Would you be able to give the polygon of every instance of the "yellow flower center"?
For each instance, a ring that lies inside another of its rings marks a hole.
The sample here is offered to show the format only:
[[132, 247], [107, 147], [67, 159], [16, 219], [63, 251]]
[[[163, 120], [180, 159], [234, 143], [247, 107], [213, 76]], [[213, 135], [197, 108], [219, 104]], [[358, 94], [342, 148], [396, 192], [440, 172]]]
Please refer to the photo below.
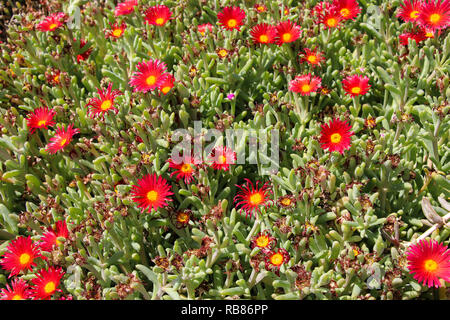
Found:
[[434, 38], [434, 34], [431, 32], [426, 32], [425, 36], [428, 38]]
[[417, 19], [419, 15], [419, 11], [415, 10], [416, 11], [412, 11], [410, 14], [410, 18], [415, 19]]
[[311, 91], [311, 86], [309, 84], [306, 84], [302, 85], [301, 89], [303, 92], [307, 92]]
[[101, 107], [100, 105], [101, 110], [105, 110], [103, 111], [110, 109], [112, 105], [112, 104], [111, 100], [106, 100], [102, 102]]
[[270, 257], [270, 261], [273, 265], [278, 266], [282, 264], [284, 259], [282, 254], [278, 253], [276, 253]]
[[55, 23], [54, 23], [49, 26], [49, 30], [55, 30], [53, 29], [57, 28], [58, 25]]
[[152, 190], [148, 192], [146, 196], [149, 201], [156, 201], [158, 197], [158, 193], [156, 191]]
[[337, 20], [334, 18], [328, 18], [326, 22], [327, 26], [331, 27], [335, 27], [337, 24]]
[[345, 8], [344, 8], [340, 10], [340, 14], [344, 17], [347, 17], [350, 13], [349, 9]]
[[291, 205], [291, 201], [292, 203], [291, 199], [287, 198], [283, 198], [281, 201], [281, 203], [285, 206], [287, 206]]
[[441, 15], [437, 13], [435, 13], [431, 15], [430, 18], [430, 22], [434, 24], [438, 23], [441, 19]]
[[189, 218], [189, 215], [185, 213], [179, 213], [177, 217], [178, 222], [183, 223], [187, 222]]
[[358, 250], [354, 249], [353, 248], [353, 252], [355, 256], [358, 256], [359, 252]]
[[226, 159], [227, 160], [225, 156], [221, 155], [220, 157], [219, 155], [219, 163], [222, 164], [226, 163]]
[[220, 57], [221, 56], [222, 58], [227, 56], [228, 52], [226, 51], [228, 50], [222, 49], [221, 50], [220, 49], [218, 53]]
[[269, 243], [269, 238], [266, 236], [261, 236], [256, 239], [256, 245], [259, 247], [263, 247], [261, 248], [267, 247], [267, 246]]
[[258, 6], [257, 9], [258, 12], [264, 12], [265, 10], [266, 9], [262, 6]]
[[261, 41], [259, 42], [266, 43], [267, 43], [269, 39], [270, 38], [266, 35], [265, 34], [261, 35], [259, 39]]
[[339, 143], [341, 141], [342, 137], [339, 133], [335, 133], [331, 135], [330, 138], [331, 142], [334, 143]]
[[114, 35], [112, 36], [119, 37], [123, 34], [123, 30], [121, 29], [115, 29], [112, 34]]
[[40, 126], [44, 126], [46, 124], [46, 120], [40, 120], [37, 125]]
[[188, 173], [192, 172], [192, 168], [190, 164], [186, 163], [182, 165], [180, 169], [180, 171], [182, 171], [184, 173]]
[[24, 253], [20, 255], [19, 260], [20, 264], [23, 265], [28, 264], [31, 258], [30, 254]]
[[67, 140], [68, 139], [65, 138], [61, 139], [60, 144], [60, 146], [62, 146], [66, 144]]
[[352, 89], [351, 87], [351, 92], [354, 94], [359, 94], [361, 92], [361, 88], [359, 87], [353, 87]]
[[22, 296], [21, 296], [17, 294], [13, 296], [12, 299], [13, 300], [22, 300], [23, 299]]
[[287, 42], [291, 40], [292, 36], [290, 33], [284, 33], [282, 36], [282, 40], [285, 42]]
[[231, 28], [236, 27], [237, 23], [236, 19], [232, 19], [228, 20], [227, 24], [229, 28]]
[[439, 266], [437, 262], [431, 259], [425, 260], [424, 267], [427, 272], [435, 272], [438, 268]]
[[61, 244], [61, 242], [57, 239], [55, 239], [55, 240], [56, 245], [60, 246], [58, 245]]
[[157, 25], [163, 25], [165, 21], [165, 19], [160, 17], [161, 18], [157, 18], [155, 22], [156, 22]]
[[316, 63], [318, 59], [317, 58], [315, 55], [309, 55], [307, 59], [310, 63]]
[[49, 294], [55, 291], [56, 287], [54, 282], [53, 281], [49, 281], [44, 287], [44, 289], [45, 293]]
[[53, 78], [54, 81], [58, 83], [59, 81], [59, 77], [61, 76], [57, 75]]
[[255, 193], [250, 196], [249, 201], [251, 205], [257, 205], [261, 203], [262, 201], [262, 197], [260, 193]]
[[149, 75], [151, 76], [147, 77], [146, 81], [147, 85], [154, 85], [156, 82], [156, 77], [153, 75]]
[[167, 94], [171, 89], [171, 87], [170, 86], [166, 86], [164, 87], [160, 90], [164, 93], [162, 94]]

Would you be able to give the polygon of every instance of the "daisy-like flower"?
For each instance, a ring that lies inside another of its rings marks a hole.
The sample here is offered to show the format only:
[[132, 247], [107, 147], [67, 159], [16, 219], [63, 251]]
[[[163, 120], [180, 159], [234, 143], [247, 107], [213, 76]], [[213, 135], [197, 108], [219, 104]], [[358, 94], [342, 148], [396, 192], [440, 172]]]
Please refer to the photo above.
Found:
[[204, 24], [198, 25], [198, 31], [203, 37], [205, 34], [207, 29], [209, 32], [213, 32], [213, 25], [209, 23]]
[[279, 275], [279, 270], [282, 265], [286, 263], [290, 260], [290, 255], [285, 249], [281, 248], [274, 252], [269, 252], [265, 257], [265, 266], [266, 270], [274, 272], [277, 275]]
[[152, 59], [146, 62], [141, 62], [137, 64], [137, 68], [139, 71], [133, 73], [129, 84], [134, 87], [134, 92], [139, 91], [144, 93], [148, 91], [157, 89], [160, 85], [164, 82], [167, 75], [166, 70], [167, 68], [165, 63], [157, 59], [153, 60]]
[[246, 216], [251, 218], [253, 214], [257, 214], [262, 207], [266, 207], [270, 205], [271, 201], [269, 198], [270, 191], [268, 182], [264, 183], [260, 188], [259, 185], [260, 181], [257, 181], [255, 187], [250, 180], [246, 178], [246, 184], [242, 186], [236, 185], [240, 190], [234, 198], [233, 200], [237, 206], [241, 206], [240, 210], [245, 212]]
[[255, 26], [250, 30], [250, 34], [254, 43], [267, 44], [274, 43], [277, 32], [275, 27], [265, 23], [262, 23]]
[[197, 168], [196, 163], [199, 163], [194, 158], [189, 156], [185, 156], [180, 163], [175, 163], [172, 158], [168, 160], [169, 164], [169, 168], [175, 169], [175, 171], [170, 174], [171, 177], [175, 175], [177, 180], [183, 179], [186, 184], [188, 184], [194, 179], [194, 175], [193, 175], [196, 171]]
[[151, 7], [145, 11], [145, 15], [144, 18], [147, 23], [151, 25], [162, 26], [166, 24], [170, 19], [173, 19], [172, 14], [172, 13], [168, 7], [164, 5], [157, 5], [152, 7]]
[[69, 233], [66, 222], [63, 220], [61, 221], [57, 221], [56, 224], [56, 231], [55, 229], [54, 231], [52, 227], [49, 227], [47, 231], [44, 232], [41, 238], [40, 246], [41, 250], [46, 251], [52, 251], [54, 246], [60, 244], [60, 243], [57, 238], [62, 237], [67, 239], [69, 234]]
[[320, 77], [312, 76], [310, 73], [305, 75], [297, 76], [289, 83], [289, 90], [294, 92], [299, 93], [304, 96], [306, 95], [310, 95], [312, 93], [317, 91], [321, 86], [321, 79]]
[[294, 23], [289, 20], [281, 22], [276, 26], [276, 30], [277, 34], [275, 39], [276, 43], [280, 46], [285, 43], [290, 43], [295, 41], [300, 37], [301, 31], [300, 27]]
[[133, 201], [137, 203], [143, 213], [146, 208], [150, 213], [152, 209], [158, 210], [158, 208], [167, 206], [169, 201], [173, 201], [168, 197], [173, 194], [171, 191], [171, 187], [164, 178], [160, 177], [155, 174], [148, 174], [138, 181], [137, 185], [132, 186], [131, 194], [133, 195]]
[[33, 134], [36, 129], [40, 129], [43, 128], [47, 129], [49, 125], [50, 126], [52, 126], [56, 123], [53, 119], [56, 113], [54, 110], [50, 110], [46, 107], [42, 107], [36, 109], [32, 112], [28, 114], [27, 119], [27, 125], [30, 129], [30, 133]]
[[31, 280], [33, 284], [31, 295], [35, 300], [46, 300], [50, 299], [52, 295], [56, 292], [63, 292], [58, 287], [63, 276], [65, 272], [60, 268], [56, 268], [52, 266], [47, 269], [49, 270], [42, 269], [36, 274], [36, 278]]
[[243, 20], [244, 20], [246, 16], [245, 11], [240, 8], [235, 6], [231, 7], [232, 6], [226, 6], [222, 11], [217, 14], [217, 17], [219, 21], [223, 28], [230, 30], [237, 29], [239, 32], [241, 26], [243, 25]]
[[114, 40], [119, 38], [123, 36], [124, 33], [127, 26], [126, 25], [123, 21], [123, 23], [119, 25], [116, 21], [113, 25], [110, 25], [110, 29], [107, 30], [105, 36], [107, 38], [111, 38]]
[[257, 3], [257, 4], [254, 5], [254, 9], [259, 13], [263, 13], [267, 11], [267, 7], [266, 5]]
[[325, 124], [321, 126], [322, 128], [320, 140], [321, 148], [325, 150], [328, 149], [330, 152], [337, 151], [343, 154], [344, 150], [349, 149], [351, 144], [351, 137], [355, 132], [350, 131], [351, 127], [348, 123], [337, 118], [333, 120], [330, 120], [329, 124]]
[[230, 51], [224, 48], [218, 48], [217, 47], [216, 52], [220, 59], [223, 59], [227, 57], [230, 52]]
[[418, 20], [422, 4], [422, 1], [416, 0], [405, 0], [400, 6], [397, 16], [401, 19], [406, 22], [417, 22]]
[[366, 76], [356, 75], [352, 75], [354, 76], [349, 76], [345, 78], [342, 82], [343, 88], [346, 93], [352, 97], [353, 97], [366, 94], [371, 86], [370, 84], [369, 86], [369, 78]]
[[11, 283], [11, 287], [7, 284], [5, 289], [1, 289], [0, 294], [0, 300], [24, 300], [28, 299], [30, 295], [29, 286], [24, 280], [19, 278], [14, 278]]
[[[87, 49], [88, 50], [83, 50], [84, 47], [87, 43], [87, 41], [82, 39], [80, 39], [80, 45], [79, 49], [83, 52], [81, 53], [76, 56], [78, 64], [81, 61], [87, 60], [87, 59], [90, 55], [93, 49], [92, 47]], [[72, 40], [76, 41], [78, 40], [74, 39]]]
[[27, 237], [21, 236], [11, 242], [7, 247], [7, 251], [4, 253], [3, 258], [0, 263], [4, 269], [10, 271], [9, 277], [19, 274], [22, 271], [31, 270], [33, 266], [37, 266], [36, 265], [35, 259], [42, 257], [37, 244], [32, 241], [31, 237]]
[[285, 196], [281, 196], [278, 200], [278, 205], [282, 208], [289, 209], [293, 208], [296, 202], [296, 199], [291, 195], [283, 195]]
[[100, 98], [91, 98], [85, 107], [89, 107], [88, 112], [91, 118], [94, 118], [96, 115], [101, 114], [103, 120], [105, 115], [109, 110], [113, 110], [117, 115], [118, 109], [114, 105], [114, 101], [116, 97], [123, 94], [120, 90], [112, 90], [112, 83], [109, 83], [106, 90], [100, 89], [98, 87], [97, 91]]
[[56, 69], [52, 69], [52, 70], [48, 72], [46, 70], [45, 75], [46, 79], [49, 84], [53, 86], [59, 85], [61, 82], [61, 81], [60, 77], [62, 72], [61, 71]]
[[325, 59], [322, 52], [318, 52], [317, 49], [313, 50], [311, 50], [305, 47], [304, 52], [302, 55], [301, 62], [306, 62], [313, 66], [318, 66]]
[[52, 14], [36, 25], [36, 29], [40, 31], [46, 32], [53, 31], [59, 28], [64, 24], [67, 19], [67, 15], [65, 13], [59, 12], [61, 13], [56, 13]]
[[330, 6], [329, 9], [319, 15], [319, 23], [324, 24], [328, 29], [335, 28], [339, 27], [340, 24], [343, 19], [343, 18], [340, 12], [334, 6]]
[[170, 74], [167, 73], [165, 78], [160, 84], [158, 89], [165, 95], [174, 87], [175, 78]]
[[252, 249], [256, 247], [260, 248], [262, 252], [268, 252], [276, 245], [277, 241], [268, 231], [264, 231], [259, 233], [251, 239], [251, 247]]
[[351, 20], [355, 18], [361, 12], [361, 8], [359, 6], [357, 1], [355, 0], [333, 0], [332, 6], [334, 6], [339, 14], [341, 15], [342, 19], [347, 20]]
[[134, 8], [138, 3], [138, 1], [136, 0], [127, 0], [127, 1], [119, 3], [117, 5], [114, 12], [115, 16], [127, 15], [133, 12], [134, 12]]
[[424, 2], [421, 7], [418, 19], [418, 23], [424, 28], [428, 28], [434, 31], [447, 28], [450, 24], [450, 0], [431, 0], [428, 2]]
[[417, 281], [429, 287], [440, 287], [441, 285], [439, 279], [440, 278], [450, 283], [450, 251], [447, 246], [440, 244], [435, 240], [428, 240], [422, 239], [416, 244], [410, 246], [406, 254], [408, 262], [408, 267], [409, 271]]
[[224, 146], [218, 146], [213, 149], [210, 156], [210, 160], [212, 161], [212, 166], [214, 170], [223, 170], [225, 171], [230, 170], [230, 165], [235, 164], [236, 162], [236, 152]]
[[63, 129], [65, 128], [59, 128], [57, 129], [55, 135], [49, 140], [51, 141], [47, 146], [46, 150], [51, 154], [55, 154], [57, 152], [61, 150], [71, 142], [73, 135], [74, 135], [81, 132], [78, 128], [74, 129], [72, 124], [68, 126], [66, 130]]
[[178, 211], [173, 214], [172, 215], [172, 220], [175, 226], [179, 229], [186, 227], [188, 225], [191, 218], [192, 211], [190, 210], [186, 210], [182, 211]]

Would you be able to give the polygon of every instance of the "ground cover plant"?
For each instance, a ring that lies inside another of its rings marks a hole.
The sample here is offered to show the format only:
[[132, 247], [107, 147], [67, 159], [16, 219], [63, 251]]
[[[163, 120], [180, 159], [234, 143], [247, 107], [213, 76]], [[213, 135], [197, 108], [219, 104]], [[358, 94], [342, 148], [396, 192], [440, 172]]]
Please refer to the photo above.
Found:
[[448, 299], [450, 271], [449, 136], [450, 0], [335, 0], [323, 1], [131, 0], [1, 1], [0, 130], [0, 300], [47, 299], [58, 300], [117, 299], [292, 299]]

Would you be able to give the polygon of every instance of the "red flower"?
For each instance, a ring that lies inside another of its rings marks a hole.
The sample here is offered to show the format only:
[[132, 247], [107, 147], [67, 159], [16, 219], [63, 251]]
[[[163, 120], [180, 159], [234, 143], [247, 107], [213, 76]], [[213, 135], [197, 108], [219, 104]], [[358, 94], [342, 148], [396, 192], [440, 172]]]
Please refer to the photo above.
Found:
[[37, 277], [31, 280], [34, 285], [31, 293], [32, 297], [37, 300], [45, 300], [49, 299], [56, 292], [62, 292], [62, 290], [58, 288], [60, 281], [64, 274], [63, 268], [56, 268], [52, 266], [47, 269], [49, 270], [41, 269], [36, 275]]
[[281, 22], [276, 26], [276, 33], [277, 31], [276, 40], [277, 44], [281, 46], [282, 44], [286, 43], [290, 43], [295, 41], [300, 37], [301, 31], [300, 27], [294, 23], [293, 23], [289, 20]]
[[447, 246], [440, 244], [435, 240], [428, 240], [422, 239], [416, 244], [411, 245], [406, 253], [409, 271], [417, 281], [429, 287], [440, 287], [441, 285], [439, 279], [440, 278], [450, 283], [450, 251]]
[[276, 245], [277, 241], [268, 231], [264, 231], [257, 234], [256, 236], [252, 237], [251, 243], [251, 247], [252, 249], [256, 247], [260, 248], [263, 252], [267, 252], [269, 251]]
[[240, 211], [241, 209], [246, 213], [246, 217], [251, 216], [255, 213], [255, 214], [259, 213], [259, 209], [262, 207], [266, 207], [270, 205], [271, 200], [268, 198], [270, 191], [268, 182], [264, 183], [260, 188], [258, 186], [261, 181], [257, 181], [255, 187], [249, 179], [245, 178], [246, 184], [243, 186], [236, 185], [240, 190], [237, 194], [233, 199], [237, 206], [241, 205]]
[[262, 23], [255, 26], [251, 29], [250, 34], [254, 43], [266, 44], [273, 43], [277, 34], [276, 28], [272, 26], [265, 23]]
[[135, 87], [133, 92], [139, 91], [144, 93], [148, 91], [156, 89], [165, 81], [165, 77], [167, 76], [166, 71], [167, 68], [165, 63], [157, 59], [153, 60], [150, 60], [146, 62], [141, 62], [137, 64], [137, 68], [140, 72], [134, 72], [129, 83], [131, 86]]
[[425, 2], [422, 6], [419, 15], [418, 19], [418, 23], [424, 28], [428, 28], [434, 31], [435, 30], [443, 29], [447, 28], [450, 24], [450, 0], [430, 0], [429, 2]]
[[332, 6], [334, 6], [336, 10], [344, 20], [349, 20], [353, 19], [361, 12], [361, 8], [359, 6], [357, 1], [355, 0], [333, 0]]
[[[79, 51], [81, 51], [82, 52], [77, 55], [77, 62], [80, 63], [80, 61], [86, 60], [90, 55], [93, 49], [91, 48], [90, 48], [83, 50], [83, 48], [87, 43], [88, 42], [80, 38], [80, 44]], [[78, 40], [74, 39], [72, 40], [76, 41]]]
[[171, 17], [172, 13], [168, 7], [164, 5], [158, 5], [156, 6], [150, 7], [150, 8], [146, 10], [144, 14], [145, 14], [144, 18], [147, 23], [153, 25], [159, 26], [163, 26], [169, 20], [174, 18]]
[[59, 244], [60, 242], [56, 239], [59, 237], [68, 238], [69, 233], [66, 222], [64, 220], [60, 221], [56, 221], [56, 230], [54, 230], [50, 227], [49, 226], [48, 230], [43, 233], [41, 240], [40, 246], [41, 250], [46, 251], [52, 251], [54, 246]]
[[194, 177], [193, 175], [196, 169], [196, 165], [197, 161], [192, 157], [185, 156], [180, 163], [176, 163], [171, 159], [168, 160], [169, 164], [169, 168], [172, 168], [176, 170], [170, 174], [171, 178], [175, 174], [176, 176], [177, 181], [181, 179], [184, 179], [185, 183], [188, 184], [192, 181]]
[[58, 128], [56, 131], [55, 135], [49, 140], [52, 141], [48, 144], [46, 149], [50, 154], [54, 154], [60, 150], [61, 150], [67, 145], [71, 142], [73, 136], [81, 131], [77, 128], [78, 129], [73, 129], [73, 125], [69, 125], [65, 131], [63, 128]]
[[322, 13], [320, 13], [319, 18], [319, 23], [323, 24], [328, 28], [337, 28], [343, 19], [343, 18], [340, 12], [333, 6], [331, 6]]
[[43, 32], [54, 31], [54, 30], [59, 28], [64, 24], [67, 19], [67, 17], [65, 13], [59, 12], [61, 13], [56, 13], [52, 14], [36, 25], [36, 29]]
[[302, 56], [301, 62], [306, 62], [312, 65], [313, 67], [319, 65], [325, 58], [321, 55], [323, 54], [322, 52], [318, 52], [317, 49], [313, 50], [313, 51], [307, 48], [304, 49], [304, 53]]
[[199, 31], [201, 35], [205, 35], [206, 30], [209, 30], [207, 31], [212, 32], [213, 30], [213, 25], [209, 23], [204, 24], [198, 25], [198, 33]]
[[343, 88], [346, 93], [347, 94], [352, 96], [353, 97], [366, 94], [371, 86], [371, 85], [367, 84], [369, 83], [369, 79], [367, 76], [353, 75], [354, 76], [349, 76], [342, 81]]
[[235, 29], [240, 30], [240, 26], [244, 25], [243, 24], [243, 20], [245, 19], [246, 15], [244, 11], [238, 7], [233, 6], [233, 7], [230, 6], [226, 6], [222, 11], [217, 14], [218, 19], [223, 28], [230, 30]]
[[210, 159], [213, 161], [212, 165], [213, 169], [218, 170], [223, 170], [225, 171], [230, 169], [230, 164], [235, 164], [236, 162], [236, 152], [224, 146], [218, 146], [213, 149], [211, 153]]
[[159, 86], [158, 90], [159, 89], [165, 96], [174, 86], [175, 78], [170, 74], [167, 73], [166, 76]]
[[405, 0], [403, 4], [400, 7], [397, 17], [401, 18], [403, 21], [408, 22], [417, 22], [418, 20], [422, 4], [422, 1], [416, 0]]
[[91, 98], [85, 107], [90, 107], [88, 110], [88, 114], [90, 114], [90, 117], [93, 118], [98, 114], [102, 114], [102, 119], [104, 119], [104, 115], [110, 110], [114, 110], [117, 115], [118, 109], [114, 107], [114, 101], [116, 97], [124, 94], [120, 90], [116, 90], [112, 91], [112, 83], [108, 83], [108, 87], [105, 91], [101, 89], [97, 89], [98, 95], [99, 93], [100, 98]]
[[191, 214], [192, 214], [191, 210], [183, 210], [185, 211], [180, 211], [172, 213], [171, 216], [172, 221], [175, 226], [179, 229], [186, 227], [191, 219]]
[[138, 207], [141, 208], [142, 212], [146, 209], [148, 209], [150, 213], [153, 208], [156, 210], [161, 207], [164, 207], [168, 205], [168, 201], [172, 201], [173, 200], [167, 197], [174, 194], [170, 191], [171, 187], [163, 177], [159, 177], [155, 174], [146, 174], [142, 179], [138, 180], [138, 184], [132, 186], [131, 194], [134, 196], [133, 199], [134, 202], [138, 203]]
[[30, 132], [32, 135], [36, 129], [40, 129], [43, 128], [47, 129], [49, 125], [50, 126], [52, 126], [56, 123], [53, 119], [56, 113], [54, 110], [50, 110], [46, 107], [42, 107], [42, 108], [35, 109], [34, 111], [28, 114], [27, 119], [27, 126], [31, 129]]
[[351, 144], [351, 136], [354, 134], [351, 130], [350, 132], [351, 126], [347, 124], [348, 123], [337, 118], [333, 120], [330, 120], [329, 124], [325, 124], [321, 126], [322, 128], [320, 140], [321, 148], [325, 150], [328, 149], [330, 152], [337, 151], [343, 154], [344, 150], [349, 149]]
[[106, 31], [105, 37], [107, 38], [109, 37], [114, 39], [114, 40], [119, 38], [122, 37], [125, 31], [126, 27], [127, 27], [125, 23], [123, 23], [120, 25], [116, 22], [112, 25], [110, 25], [110, 29]]
[[7, 246], [7, 250], [4, 254], [4, 256], [0, 263], [4, 269], [8, 270], [11, 272], [9, 276], [10, 277], [20, 273], [22, 271], [27, 270], [31, 270], [32, 266], [36, 266], [35, 259], [41, 256], [38, 245], [33, 242], [29, 236], [27, 237], [21, 236], [14, 240]]
[[262, 13], [267, 11], [267, 6], [263, 4], [255, 4], [254, 6], [255, 10], [259, 13]]
[[7, 284], [5, 289], [1, 289], [0, 294], [0, 300], [24, 300], [28, 299], [30, 295], [29, 288], [28, 284], [22, 279], [18, 278], [14, 278], [11, 283], [11, 287]]
[[115, 8], [115, 16], [127, 15], [133, 12], [134, 11], [134, 7], [138, 4], [137, 0], [127, 0], [127, 1], [120, 3], [119, 2]]
[[409, 39], [412, 39], [417, 42], [415, 43], [419, 43], [422, 41], [426, 40], [427, 37], [426, 37], [424, 32], [423, 31], [420, 31], [416, 32], [407, 32], [400, 35], [399, 36], [399, 40], [400, 44], [404, 45], [408, 45], [409, 41]]
[[304, 96], [306, 95], [310, 95], [312, 92], [316, 92], [321, 86], [321, 79], [322, 78], [313, 76], [309, 73], [309, 74], [298, 76], [296, 76], [294, 80], [290, 81], [289, 86], [289, 90], [294, 92], [299, 93]]
[[274, 272], [277, 275], [279, 275], [279, 270], [282, 265], [286, 263], [290, 260], [290, 255], [285, 249], [281, 248], [277, 250], [279, 251], [274, 252], [270, 252], [266, 255], [265, 260], [265, 266], [266, 270]]

